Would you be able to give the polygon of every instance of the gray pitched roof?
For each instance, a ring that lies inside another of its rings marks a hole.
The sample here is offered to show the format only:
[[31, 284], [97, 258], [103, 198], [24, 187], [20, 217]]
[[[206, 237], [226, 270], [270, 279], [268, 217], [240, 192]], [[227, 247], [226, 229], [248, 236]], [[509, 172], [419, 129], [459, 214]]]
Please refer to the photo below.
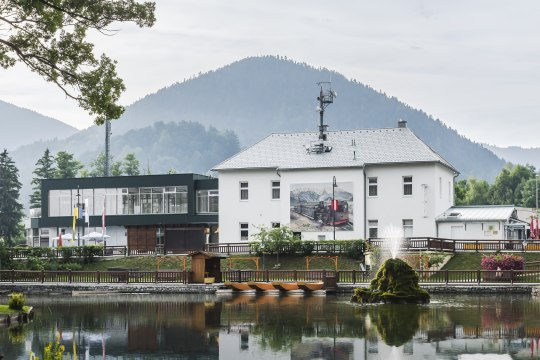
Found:
[[476, 221], [505, 221], [511, 218], [516, 208], [512, 205], [487, 205], [483, 206], [454, 206], [449, 208], [442, 214], [435, 218], [437, 222], [453, 222]]
[[439, 155], [417, 137], [407, 128], [388, 128], [382, 129], [331, 131], [327, 132], [327, 140], [323, 143], [333, 149], [329, 152], [315, 153], [307, 151], [311, 143], [318, 141], [318, 133], [311, 132], [297, 133], [278, 133], [272, 134], [214, 167], [216, 171], [231, 169], [277, 168], [286, 169], [317, 168], [360, 167], [369, 164], [411, 163], [422, 162], [439, 162], [457, 173], [458, 171]]

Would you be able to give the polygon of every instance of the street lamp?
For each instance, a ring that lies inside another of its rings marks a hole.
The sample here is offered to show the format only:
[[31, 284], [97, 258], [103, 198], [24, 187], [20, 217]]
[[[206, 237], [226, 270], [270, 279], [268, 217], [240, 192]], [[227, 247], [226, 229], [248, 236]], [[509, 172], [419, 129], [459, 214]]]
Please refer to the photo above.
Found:
[[333, 238], [334, 242], [336, 240], [335, 233], [335, 218], [336, 206], [337, 208], [335, 201], [335, 189], [337, 186], [336, 178], [337, 177], [333, 176], [332, 193], [332, 204], [331, 209], [332, 207], [333, 223]]
[[536, 209], [538, 212], [538, 180], [539, 174], [536, 174], [535, 179], [536, 196]]

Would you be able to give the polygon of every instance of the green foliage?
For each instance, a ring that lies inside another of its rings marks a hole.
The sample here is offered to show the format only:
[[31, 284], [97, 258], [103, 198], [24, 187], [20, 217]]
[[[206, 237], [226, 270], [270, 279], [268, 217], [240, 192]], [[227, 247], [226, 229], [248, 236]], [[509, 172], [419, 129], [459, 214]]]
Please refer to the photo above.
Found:
[[260, 227], [259, 232], [253, 235], [255, 239], [261, 242], [260, 247], [260, 251], [264, 251], [265, 253], [272, 254], [290, 253], [290, 248], [293, 244], [295, 242], [295, 238], [291, 229], [286, 226], [281, 226], [283, 227], [269, 229], [265, 227]]
[[136, 158], [134, 153], [128, 153], [124, 158], [122, 169], [125, 175], [130, 176], [135, 176], [140, 175], [140, 164], [138, 160]]
[[535, 207], [535, 185], [536, 187], [535, 179], [536, 169], [530, 165], [525, 166], [508, 163], [501, 171], [492, 185], [490, 185], [484, 180], [479, 180], [472, 178], [456, 182], [454, 189], [456, 205], [512, 205], [528, 207]]
[[419, 287], [418, 282], [418, 274], [403, 260], [398, 258], [386, 260], [379, 269], [375, 277], [371, 282], [369, 288], [356, 288], [351, 301], [361, 303], [372, 303], [376, 302], [393, 303], [425, 303], [429, 302], [430, 297], [428, 293]]
[[[0, 155], [0, 215], [0, 238], [4, 239], [9, 246], [14, 245], [16, 239], [22, 236], [20, 230], [20, 225], [23, 214], [23, 208], [19, 201], [19, 192], [22, 186], [19, 180], [18, 170], [8, 153], [6, 148]], [[1, 50], [0, 55], [1, 58]]]
[[446, 257], [445, 255], [431, 254], [432, 255], [427, 255], [428, 257], [428, 266], [429, 268], [434, 267], [439, 267], [444, 261]]
[[80, 161], [74, 159], [74, 155], [64, 151], [59, 151], [56, 155], [55, 162], [56, 160], [56, 165], [55, 178], [63, 179], [70, 178], [75, 178], [79, 172], [83, 167]]
[[26, 259], [26, 263], [25, 268], [28, 270], [36, 270], [40, 271], [45, 269], [47, 261], [44, 259], [32, 256], [31, 256]]
[[30, 196], [30, 208], [41, 208], [41, 180], [46, 179], [51, 179], [55, 177], [54, 158], [47, 147], [42, 157], [36, 162], [35, 166], [36, 166], [33, 172], [34, 176], [31, 182], [33, 186], [33, 192]]
[[115, 32], [108, 27], [115, 22], [135, 22], [139, 27], [152, 26], [155, 20], [154, 14], [155, 4], [150, 2], [140, 3], [133, 1], [114, 0], [94, 2], [78, 1], [27, 1], [5, 0], [0, 8], [0, 26], [3, 30], [0, 34], [0, 66], [6, 68], [22, 63], [47, 81], [59, 87], [66, 96], [75, 100], [81, 108], [96, 116], [95, 123], [100, 125], [107, 119], [117, 119], [123, 113], [123, 108], [116, 104], [121, 93], [125, 88], [122, 80], [116, 75], [116, 62], [104, 55], [96, 56], [93, 44], [87, 41], [87, 33], [100, 34]]
[[15, 310], [22, 311], [26, 301], [25, 297], [23, 293], [12, 293], [9, 298], [8, 305], [10, 309]]
[[60, 345], [60, 338], [61, 337], [57, 336], [55, 343], [49, 343], [44, 349], [44, 355], [43, 360], [62, 360], [65, 349], [64, 345]]

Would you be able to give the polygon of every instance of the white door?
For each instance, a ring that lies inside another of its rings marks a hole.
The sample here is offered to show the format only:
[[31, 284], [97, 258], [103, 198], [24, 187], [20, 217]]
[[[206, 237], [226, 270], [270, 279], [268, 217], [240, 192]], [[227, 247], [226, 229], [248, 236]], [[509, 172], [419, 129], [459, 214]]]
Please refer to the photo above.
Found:
[[462, 225], [454, 225], [452, 226], [451, 227], [451, 239], [464, 239], [465, 237], [465, 227]]

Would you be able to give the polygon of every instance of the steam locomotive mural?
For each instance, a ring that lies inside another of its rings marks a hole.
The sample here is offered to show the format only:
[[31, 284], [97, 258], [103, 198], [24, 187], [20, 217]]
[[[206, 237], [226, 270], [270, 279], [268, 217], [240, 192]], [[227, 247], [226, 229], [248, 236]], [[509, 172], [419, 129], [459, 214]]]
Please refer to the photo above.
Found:
[[[353, 182], [338, 182], [334, 190], [331, 183], [291, 184], [290, 199], [290, 223], [292, 231], [332, 231], [335, 225], [340, 231], [353, 231]], [[336, 201], [332, 205], [332, 200]]]

